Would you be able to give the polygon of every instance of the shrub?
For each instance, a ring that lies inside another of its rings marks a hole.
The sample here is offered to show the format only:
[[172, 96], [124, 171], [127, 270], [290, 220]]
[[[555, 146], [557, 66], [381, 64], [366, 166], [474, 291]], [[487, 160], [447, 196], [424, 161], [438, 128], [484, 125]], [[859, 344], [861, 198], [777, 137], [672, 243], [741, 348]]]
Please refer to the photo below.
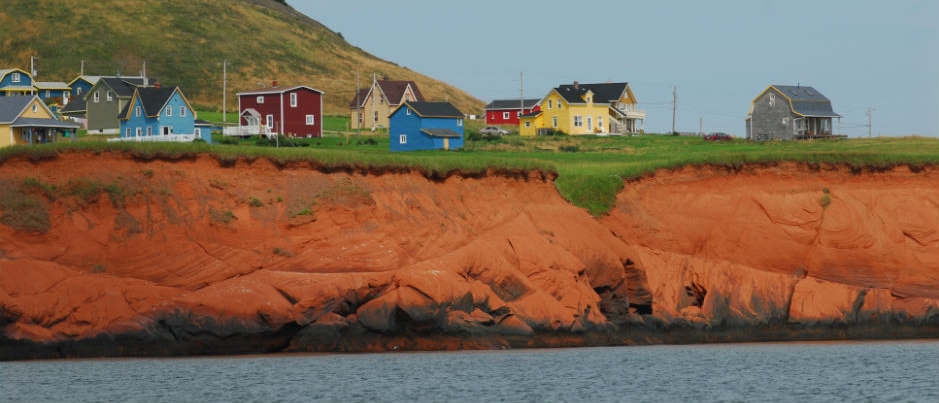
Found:
[[251, 198], [250, 203], [249, 201], [249, 206], [254, 207], [261, 207], [263, 206], [263, 202], [256, 198]]

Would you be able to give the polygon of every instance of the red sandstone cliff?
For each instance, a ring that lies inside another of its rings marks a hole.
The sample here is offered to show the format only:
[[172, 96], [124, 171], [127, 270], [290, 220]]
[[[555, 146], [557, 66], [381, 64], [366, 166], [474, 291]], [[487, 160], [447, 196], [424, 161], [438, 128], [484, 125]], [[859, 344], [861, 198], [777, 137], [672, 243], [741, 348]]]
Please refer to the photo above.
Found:
[[730, 171], [691, 167], [627, 183], [612, 212], [599, 220], [561, 199], [547, 176], [528, 174], [430, 180], [416, 173], [322, 173], [303, 163], [281, 167], [263, 159], [224, 164], [209, 156], [142, 161], [123, 154], [72, 153], [39, 162], [16, 158], [0, 165], [0, 357], [13, 358], [73, 355], [184, 354], [274, 351], [421, 349], [725, 340], [820, 337], [933, 337], [939, 335], [939, 167], [899, 168], [877, 172], [852, 172], [844, 169], [786, 164]]

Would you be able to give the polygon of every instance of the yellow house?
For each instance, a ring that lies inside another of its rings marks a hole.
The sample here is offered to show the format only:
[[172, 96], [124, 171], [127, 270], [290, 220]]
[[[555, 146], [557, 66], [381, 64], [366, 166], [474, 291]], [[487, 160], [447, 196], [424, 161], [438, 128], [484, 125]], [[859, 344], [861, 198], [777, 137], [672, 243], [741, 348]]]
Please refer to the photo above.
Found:
[[49, 143], [58, 142], [60, 135], [75, 136], [80, 125], [75, 123], [57, 120], [51, 110], [35, 95], [28, 96], [8, 96], [0, 97], [0, 147], [15, 145], [23, 145]]
[[553, 89], [539, 102], [539, 110], [520, 117], [520, 135], [527, 136], [557, 132], [574, 135], [594, 134], [599, 135], [643, 132], [644, 126], [645, 112], [636, 110], [636, 99], [627, 83], [581, 84], [575, 81], [572, 85], [563, 85]]
[[350, 129], [364, 129], [374, 131], [383, 131], [388, 130], [390, 114], [405, 102], [424, 102], [424, 98], [414, 81], [389, 80], [385, 79], [380, 80], [375, 79], [370, 87], [366, 89], [359, 90], [350, 103]]

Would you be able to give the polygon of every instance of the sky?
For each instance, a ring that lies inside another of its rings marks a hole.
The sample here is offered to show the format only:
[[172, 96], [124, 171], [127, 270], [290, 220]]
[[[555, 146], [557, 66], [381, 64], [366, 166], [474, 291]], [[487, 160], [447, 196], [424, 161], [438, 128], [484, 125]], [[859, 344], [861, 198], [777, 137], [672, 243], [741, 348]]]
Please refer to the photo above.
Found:
[[645, 132], [670, 133], [675, 109], [677, 132], [727, 132], [743, 138], [746, 117], [753, 99], [772, 84], [811, 86], [831, 100], [834, 111], [842, 116], [839, 130], [850, 137], [919, 135], [939, 137], [939, 3], [935, 0], [906, 0], [894, 2], [880, 0], [700, 1], [547, 0], [536, 2], [489, 0], [454, 2], [435, 0], [401, 0], [394, 2], [371, 0], [287, 0], [292, 7], [341, 34], [351, 44], [379, 57], [457, 87], [487, 103], [495, 99], [542, 98], [558, 85], [574, 83], [629, 82], [638, 101], [638, 109], [646, 111]]

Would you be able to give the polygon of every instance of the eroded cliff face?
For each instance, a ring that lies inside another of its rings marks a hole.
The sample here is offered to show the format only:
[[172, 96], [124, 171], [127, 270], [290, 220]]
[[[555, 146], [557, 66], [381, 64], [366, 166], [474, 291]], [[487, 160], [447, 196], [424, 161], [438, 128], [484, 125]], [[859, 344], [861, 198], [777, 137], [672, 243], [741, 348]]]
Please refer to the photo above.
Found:
[[42, 161], [10, 160], [0, 170], [0, 358], [71, 356], [197, 354], [279, 351], [364, 351], [648, 343], [652, 342], [860, 337], [939, 337], [939, 219], [938, 168], [901, 167], [881, 172], [851, 172], [836, 168], [789, 165], [745, 168], [737, 173], [700, 167], [662, 173], [627, 184], [611, 214], [597, 220], [559, 197], [550, 178], [538, 173], [501, 173], [474, 179], [456, 175], [434, 181], [415, 173], [323, 172], [302, 162], [281, 166], [264, 159], [220, 162], [211, 156], [194, 156], [177, 160], [140, 160], [124, 154], [73, 153]]

